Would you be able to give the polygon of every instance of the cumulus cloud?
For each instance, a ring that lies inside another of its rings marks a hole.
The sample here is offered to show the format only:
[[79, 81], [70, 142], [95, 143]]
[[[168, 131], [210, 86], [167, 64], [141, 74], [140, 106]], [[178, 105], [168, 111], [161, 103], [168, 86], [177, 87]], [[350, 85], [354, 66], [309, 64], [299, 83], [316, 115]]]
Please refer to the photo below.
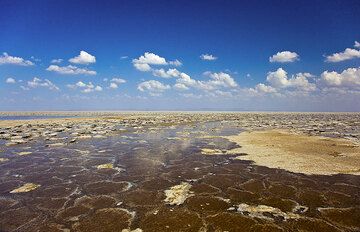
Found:
[[[139, 58], [135, 59], [132, 60], [133, 66], [140, 71], [145, 72], [153, 71], [153, 74], [158, 74], [158, 76], [162, 76], [163, 75], [158, 73], [162, 72], [166, 72], [165, 71], [160, 69], [155, 70], [151, 67], [154, 65], [158, 65], [156, 66], [163, 65], [167, 65], [180, 66], [182, 65], [181, 61], [177, 60], [177, 59], [173, 61], [168, 61], [164, 58], [160, 56], [153, 53], [147, 52], [145, 52], [144, 55], [140, 56]], [[164, 77], [167, 78], [169, 77]]]
[[260, 83], [256, 85], [255, 88], [251, 88], [249, 89], [250, 93], [255, 94], [253, 95], [257, 95], [272, 94], [277, 93], [277, 90], [274, 88], [270, 86], [266, 85], [262, 83]]
[[112, 82], [111, 84], [110, 82], [109, 88], [113, 89], [117, 89], [118, 87], [118, 85], [116, 83]]
[[171, 87], [168, 85], [167, 85], [155, 80], [148, 80], [150, 81], [146, 81], [139, 84], [138, 85], [137, 89], [142, 92], [149, 92], [149, 94], [153, 96], [157, 96], [159, 95], [166, 90], [170, 89]]
[[21, 85], [20, 88], [25, 91], [27, 91], [31, 89], [25, 86]]
[[235, 80], [227, 73], [220, 72], [218, 73], [205, 72], [204, 75], [209, 76], [212, 80], [206, 83], [213, 86], [221, 86], [227, 88], [233, 88], [238, 86]]
[[229, 98], [233, 97], [233, 94], [229, 91], [215, 90], [213, 94], [215, 95], [213, 96], [218, 96], [222, 97]]
[[55, 59], [51, 60], [51, 63], [56, 64], [58, 64], [62, 62], [64, 60], [62, 59]]
[[177, 83], [172, 87], [175, 89], [180, 91], [184, 91], [189, 89], [185, 84], [181, 83]]
[[178, 77], [181, 75], [181, 71], [180, 73], [177, 69], [169, 69], [166, 71], [163, 69], [156, 69], [154, 70], [153, 71], [153, 75], [158, 77], [167, 78]]
[[109, 81], [111, 82], [109, 86], [110, 89], [117, 89], [120, 84], [126, 83], [126, 80], [125, 80], [121, 78], [113, 78]]
[[188, 88], [190, 87], [206, 91], [217, 90], [215, 89], [226, 88], [234, 88], [238, 86], [236, 82], [229, 74], [221, 72], [218, 73], [206, 72], [203, 74], [211, 79], [206, 81], [201, 81], [193, 79], [188, 75], [185, 73], [179, 72], [177, 76], [176, 84], [178, 84], [176, 88], [175, 89], [181, 90], [185, 90], [184, 86]]
[[85, 69], [87, 68], [81, 68], [71, 65], [65, 66], [51, 65], [45, 70], [56, 72], [62, 74], [76, 75], [80, 74], [91, 75], [95, 75], [97, 74], [96, 71]]
[[281, 51], [283, 52], [279, 52], [270, 57], [269, 56], [269, 61], [273, 63], [274, 62], [285, 63], [289, 62], [293, 62], [299, 60], [299, 55], [295, 52], [285, 51]]
[[273, 72], [268, 72], [267, 76], [267, 80], [273, 87], [280, 88], [287, 87], [289, 83], [287, 82], [289, 82], [287, 78], [287, 72], [281, 68], [280, 68]]
[[89, 64], [97, 62], [96, 61], [96, 60], [95, 56], [94, 56], [90, 54], [85, 51], [80, 51], [80, 54], [77, 56], [73, 58], [69, 59], [69, 62], [77, 64], [87, 64], [85, 65]]
[[181, 66], [182, 64], [182, 62], [176, 59], [177, 60], [171, 61], [169, 61], [169, 64], [175, 66]]
[[355, 41], [354, 46], [356, 48], [360, 48], [360, 43], [357, 41]]
[[45, 87], [51, 90], [61, 90], [58, 87], [49, 80], [47, 79], [42, 80], [42, 79], [35, 77], [34, 76], [33, 80], [27, 82], [28, 87], [30, 88]]
[[286, 71], [281, 68], [280, 68], [273, 72], [268, 72], [266, 80], [270, 83], [270, 87], [271, 86], [278, 89], [293, 88], [304, 91], [312, 91], [316, 90], [316, 85], [313, 83], [309, 83], [309, 78], [315, 77], [312, 74], [308, 73], [298, 73], [290, 78], [288, 78], [287, 73]]
[[322, 84], [328, 87], [336, 87], [352, 89], [359, 89], [360, 91], [360, 67], [358, 68], [350, 68], [346, 69], [340, 73], [338, 73], [334, 71], [330, 72], [328, 71], [324, 71], [321, 75], [321, 84]]
[[90, 93], [96, 91], [101, 91], [104, 89], [101, 86], [97, 85], [96, 86], [91, 82], [85, 83], [81, 81], [78, 81], [78, 82], [72, 85], [71, 84], [67, 85], [68, 88], [75, 89], [81, 89], [79, 90], [83, 93]]
[[0, 65], [6, 64], [10, 64], [24, 66], [30, 66], [34, 65], [34, 63], [30, 61], [20, 57], [16, 57], [8, 55], [8, 53], [4, 52], [2, 56], [0, 56]]
[[5, 82], [9, 84], [13, 84], [17, 82], [16, 81], [14, 78], [8, 77], [10, 78], [7, 78]]
[[151, 68], [149, 64], [143, 63], [135, 63], [133, 62], [134, 67], [140, 71], [145, 72], [151, 71]]
[[127, 81], [121, 78], [113, 78], [109, 81], [119, 84], [127, 83], [125, 82]]
[[167, 65], [168, 63], [165, 58], [159, 56], [153, 53], [147, 52], [145, 52], [144, 55], [141, 56], [137, 59], [133, 59], [132, 62], [135, 68], [139, 70], [140, 71], [147, 72], [145, 71], [150, 71], [151, 69], [150, 65]]
[[202, 60], [213, 61], [217, 59], [217, 57], [210, 54], [202, 54], [200, 57]]
[[326, 62], [339, 62], [352, 59], [359, 58], [360, 58], [360, 50], [358, 50], [350, 48], [346, 48], [345, 51], [337, 53], [335, 53], [326, 57]]

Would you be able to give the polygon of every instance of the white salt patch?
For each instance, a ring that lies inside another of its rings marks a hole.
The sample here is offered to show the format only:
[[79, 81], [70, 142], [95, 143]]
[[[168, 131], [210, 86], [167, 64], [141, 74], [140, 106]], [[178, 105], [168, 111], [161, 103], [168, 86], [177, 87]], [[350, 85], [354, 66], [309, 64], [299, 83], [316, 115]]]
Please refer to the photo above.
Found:
[[274, 217], [281, 217], [285, 219], [283, 220], [292, 219], [297, 219], [301, 217], [300, 215], [293, 213], [286, 213], [277, 208], [271, 207], [272, 206], [260, 205], [254, 206], [242, 203], [243, 204], [238, 205], [237, 207], [237, 211], [245, 215], [255, 218], [257, 218], [269, 220], [273, 220], [273, 218], [272, 217], [267, 215], [268, 214], [272, 215]]
[[138, 228], [134, 230], [126, 229], [124, 229], [120, 232], [142, 232], [143, 230], [139, 228]]
[[177, 185], [174, 186], [167, 190], [165, 190], [166, 199], [164, 201], [170, 205], [179, 205], [183, 204], [188, 197], [193, 196], [193, 194], [191, 194], [190, 189], [192, 186], [192, 185], [186, 182], [182, 182], [181, 184]]

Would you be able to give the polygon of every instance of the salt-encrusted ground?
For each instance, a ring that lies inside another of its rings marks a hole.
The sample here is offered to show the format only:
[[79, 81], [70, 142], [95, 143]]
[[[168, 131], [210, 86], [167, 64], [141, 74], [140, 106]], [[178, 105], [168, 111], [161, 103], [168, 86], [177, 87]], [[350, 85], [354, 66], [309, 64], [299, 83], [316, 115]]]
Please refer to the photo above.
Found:
[[[62, 119], [57, 118], [25, 121], [0, 121], [0, 231], [202, 231], [358, 231], [360, 227], [360, 178], [351, 166], [357, 165], [360, 124], [360, 114], [298, 113], [149, 113], [84, 112], [71, 113], [67, 112], [64, 116], [77, 116], [72, 118]], [[298, 166], [294, 155], [310, 161], [301, 163], [301, 167], [294, 169], [286, 165]], [[334, 160], [338, 161], [336, 173], [348, 173], [334, 175], [329, 171]], [[289, 156], [284, 160], [275, 158], [285, 154]], [[308, 165], [313, 172], [301, 171]], [[46, 113], [32, 113], [31, 115], [46, 115]], [[309, 175], [315, 171], [323, 175]], [[269, 161], [276, 161], [273, 167]]]

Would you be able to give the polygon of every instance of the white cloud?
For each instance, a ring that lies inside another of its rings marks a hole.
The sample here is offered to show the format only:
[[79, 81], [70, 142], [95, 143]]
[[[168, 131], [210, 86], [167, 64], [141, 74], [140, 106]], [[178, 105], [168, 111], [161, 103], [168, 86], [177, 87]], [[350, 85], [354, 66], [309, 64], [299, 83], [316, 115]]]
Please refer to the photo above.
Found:
[[45, 87], [51, 90], [61, 90], [58, 87], [49, 80], [47, 79], [42, 80], [42, 79], [35, 77], [34, 76], [33, 80], [27, 82], [28, 86], [28, 87], [33, 88], [41, 87]]
[[144, 55], [140, 56], [139, 58], [135, 59], [132, 60], [133, 66], [140, 71], [145, 72], [153, 71], [154, 75], [162, 77], [167, 78], [164, 70], [162, 69], [152, 70], [154, 69], [150, 66], [157, 65], [166, 65], [181, 66], [182, 64], [179, 60], [169, 61], [162, 57], [153, 53], [145, 52]]
[[118, 87], [118, 85], [117, 84], [112, 82], [111, 84], [110, 82], [109, 88], [113, 89], [117, 89]]
[[272, 94], [277, 92], [278, 91], [274, 88], [270, 86], [266, 85], [262, 83], [260, 83], [256, 85], [255, 88], [251, 88], [249, 89], [250, 93], [252, 93], [256, 95]]
[[214, 86], [221, 86], [227, 88], [233, 88], [238, 86], [236, 82], [229, 74], [221, 72], [217, 73], [205, 72], [206, 73], [203, 73], [213, 79], [207, 83]]
[[[87, 87], [87, 85], [81, 81], [80, 81], [76, 83], [76, 86], [81, 88], [82, 87]], [[89, 88], [93, 88], [93, 86], [91, 82], [89, 84]]]
[[176, 59], [177, 60], [171, 61], [169, 61], [169, 64], [175, 66], [181, 66], [182, 64], [182, 62]]
[[267, 76], [267, 80], [271, 85], [272, 86], [278, 88], [283, 88], [288, 86], [287, 72], [281, 68], [280, 68], [273, 72], [268, 72]]
[[326, 62], [339, 62], [352, 59], [359, 58], [360, 58], [360, 51], [355, 49], [350, 48], [346, 48], [345, 51], [339, 53], [335, 53], [326, 57]]
[[283, 52], [279, 52], [270, 57], [269, 60], [271, 62], [277, 62], [281, 63], [292, 62], [299, 60], [299, 55], [297, 53], [288, 51], [281, 51]]
[[232, 93], [228, 91], [216, 90], [214, 93], [215, 96], [217, 96], [229, 98], [233, 97], [233, 94]]
[[126, 82], [126, 80], [119, 78], [113, 78], [109, 81], [119, 84], [127, 83]]
[[58, 64], [62, 62], [64, 60], [62, 59], [54, 59], [50, 61], [52, 62], [50, 63]]
[[75, 66], [71, 65], [65, 66], [61, 66], [63, 67], [56, 65], [51, 65], [45, 70], [49, 71], [53, 71], [62, 74], [76, 75], [79, 74], [91, 75], [95, 75], [97, 74], [96, 71], [85, 69], [87, 68], [79, 68]]
[[80, 89], [82, 93], [90, 93], [96, 91], [102, 91], [103, 89], [102, 87], [98, 85], [96, 87], [92, 82], [88, 82], [87, 84], [81, 81], [79, 81], [75, 84], [71, 85], [72, 84], [67, 85], [68, 88], [75, 89]]
[[137, 89], [142, 92], [148, 91], [152, 96], [157, 96], [159, 95], [166, 90], [172, 88], [168, 85], [166, 85], [158, 81], [154, 80], [151, 80], [143, 82], [138, 85]]
[[298, 73], [290, 78], [288, 78], [287, 73], [286, 71], [281, 68], [280, 68], [273, 72], [269, 72], [266, 79], [270, 83], [270, 87], [271, 86], [278, 89], [293, 88], [304, 91], [314, 91], [316, 90], [316, 86], [314, 83], [310, 83], [308, 79], [314, 77], [312, 74], [308, 73]]
[[16, 57], [8, 55], [8, 53], [4, 52], [2, 56], [0, 56], [0, 65], [6, 64], [10, 64], [24, 66], [30, 66], [34, 65], [34, 63], [28, 60], [26, 60], [20, 57]]
[[179, 77], [176, 81], [176, 82], [184, 85], [188, 87], [198, 88], [197, 87], [201, 84], [199, 84], [200, 82], [191, 78], [190, 76], [185, 73], [180, 73]]
[[151, 71], [151, 68], [149, 64], [143, 63], [135, 63], [133, 62], [134, 67], [140, 71], [144, 72]]
[[102, 91], [104, 89], [100, 86], [97, 86], [93, 89], [96, 91]]
[[183, 90], [188, 90], [189, 89], [185, 84], [181, 83], [177, 83], [173, 86], [176, 90], [185, 91]]
[[178, 77], [182, 74], [176, 69], [169, 69], [166, 71], [163, 69], [156, 69], [154, 70], [153, 71], [153, 75], [158, 77], [167, 78]]
[[212, 61], [217, 59], [218, 58], [210, 54], [203, 54], [199, 57], [203, 60]]
[[321, 74], [321, 83], [329, 87], [342, 87], [352, 89], [359, 89], [360, 91], [360, 67], [358, 68], [349, 68], [340, 73], [333, 71], [332, 72], [326, 71]]
[[360, 48], [360, 43], [357, 41], [355, 41], [354, 46], [356, 48]]
[[110, 82], [109, 88], [113, 89], [117, 89], [120, 84], [126, 83], [126, 80], [125, 80], [121, 78], [113, 78], [110, 80], [111, 84]]
[[133, 62], [136, 63], [142, 63], [156, 65], [166, 65], [167, 63], [166, 59], [157, 55], [153, 53], [145, 52], [144, 55], [140, 56], [138, 59], [134, 59]]
[[133, 59], [132, 62], [135, 68], [139, 70], [144, 72], [146, 71], [150, 71], [151, 69], [150, 65], [167, 65], [168, 63], [165, 58], [159, 56], [153, 53], [145, 52], [144, 55], [141, 56], [137, 59]]
[[[221, 88], [234, 88], [238, 86], [236, 82], [229, 74], [221, 72], [217, 73], [206, 72], [203, 74], [211, 78], [207, 81], [201, 81], [192, 79], [190, 76], [185, 73], [178, 72], [178, 75], [175, 77], [179, 78], [176, 80], [177, 84], [181, 84], [182, 85], [177, 85], [177, 87], [182, 86], [191, 87], [202, 90], [208, 91], [215, 90]], [[185, 89], [180, 87], [181, 88], [174, 88], [179, 90], [181, 89]]]
[[21, 89], [25, 91], [31, 90], [29, 88], [24, 86], [20, 86]]
[[128, 56], [121, 56], [120, 59], [128, 59]]
[[77, 64], [88, 64], [95, 63], [96, 61], [96, 60], [95, 56], [94, 56], [90, 54], [85, 51], [80, 51], [80, 54], [77, 56], [73, 58], [69, 59], [69, 62]]
[[16, 81], [14, 78], [8, 77], [10, 78], [7, 78], [5, 82], [9, 84], [13, 84], [17, 82]]
[[38, 62], [40, 62], [42, 60], [33, 56], [30, 57], [30, 58], [35, 61]]

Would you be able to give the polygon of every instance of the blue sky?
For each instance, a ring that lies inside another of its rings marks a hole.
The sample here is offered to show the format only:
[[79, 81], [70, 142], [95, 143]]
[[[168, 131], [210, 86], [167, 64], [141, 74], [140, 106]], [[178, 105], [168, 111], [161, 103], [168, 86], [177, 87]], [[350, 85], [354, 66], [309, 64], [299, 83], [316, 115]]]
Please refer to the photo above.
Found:
[[0, 110], [243, 110], [318, 111], [360, 111], [360, 1], [300, 1], [296, 2], [282, 1], [105, 1], [8, 1], [0, 0]]

